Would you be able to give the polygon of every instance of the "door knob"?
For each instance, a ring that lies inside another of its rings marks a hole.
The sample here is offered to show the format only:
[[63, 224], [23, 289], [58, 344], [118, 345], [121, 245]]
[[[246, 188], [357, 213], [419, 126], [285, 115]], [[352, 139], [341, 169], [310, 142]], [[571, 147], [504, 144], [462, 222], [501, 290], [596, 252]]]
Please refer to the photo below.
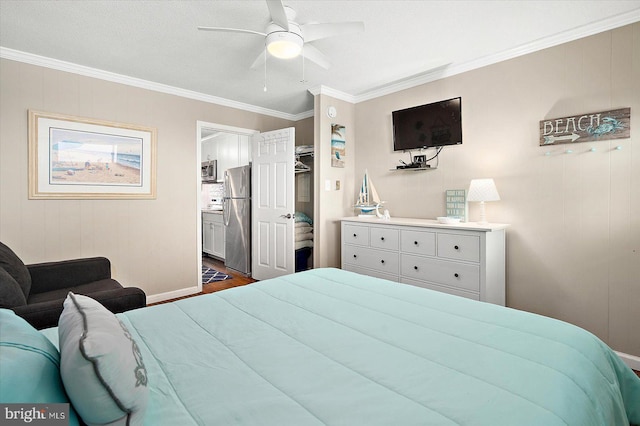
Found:
[[280, 217], [282, 218], [291, 219], [293, 217], [292, 214], [289, 213], [285, 215], [281, 215]]

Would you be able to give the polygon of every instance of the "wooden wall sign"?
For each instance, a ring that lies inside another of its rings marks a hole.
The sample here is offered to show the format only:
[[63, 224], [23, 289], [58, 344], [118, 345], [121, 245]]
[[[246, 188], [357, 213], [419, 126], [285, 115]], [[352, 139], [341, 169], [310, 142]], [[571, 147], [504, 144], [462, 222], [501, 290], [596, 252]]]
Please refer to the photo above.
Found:
[[617, 139], [626, 138], [630, 138], [630, 108], [624, 108], [615, 110], [584, 114], [560, 118], [544, 120], [540, 121], [540, 146]]

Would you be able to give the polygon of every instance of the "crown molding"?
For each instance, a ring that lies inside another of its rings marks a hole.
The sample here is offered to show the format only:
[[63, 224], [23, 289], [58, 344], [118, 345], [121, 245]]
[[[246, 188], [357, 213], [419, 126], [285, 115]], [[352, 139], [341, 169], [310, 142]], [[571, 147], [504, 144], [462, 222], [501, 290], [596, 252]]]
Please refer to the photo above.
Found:
[[293, 121], [297, 121], [311, 117], [315, 116], [314, 115], [314, 109], [307, 111], [294, 115]]
[[353, 95], [322, 85], [318, 85], [307, 90], [314, 96], [316, 96], [320, 94], [325, 95], [341, 100], [351, 103], [356, 103], [356, 99]]
[[[443, 65], [412, 77], [392, 82], [386, 85], [354, 95], [321, 85], [308, 89], [313, 96], [320, 94], [325, 95], [354, 104], [380, 97], [500, 62], [613, 29], [640, 21], [640, 7], [629, 12], [586, 25], [529, 43], [507, 51], [461, 63]], [[292, 121], [297, 121], [314, 116], [314, 109], [297, 114], [291, 114], [201, 93], [80, 65], [6, 48], [0, 46], [0, 58], [12, 60], [118, 83], [205, 102]]]
[[6, 59], [71, 73], [149, 90], [223, 106], [293, 121], [312, 115], [313, 111], [309, 111], [299, 114], [291, 114], [231, 100], [224, 98], [208, 95], [202, 93], [128, 76], [55, 59], [7, 48], [0, 46], [0, 58]]
[[353, 97], [355, 103], [361, 102], [383, 96], [455, 75], [511, 59], [548, 48], [634, 23], [640, 21], [640, 8], [595, 23], [584, 25], [571, 30], [540, 39], [500, 53], [457, 64], [448, 64], [431, 70], [427, 72], [368, 91], [363, 92]]

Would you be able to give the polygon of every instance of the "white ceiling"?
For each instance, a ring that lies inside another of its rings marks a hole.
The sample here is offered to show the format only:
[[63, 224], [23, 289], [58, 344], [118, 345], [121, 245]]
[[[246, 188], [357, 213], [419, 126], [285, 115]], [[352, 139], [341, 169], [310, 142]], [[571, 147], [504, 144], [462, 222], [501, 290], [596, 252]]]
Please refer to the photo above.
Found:
[[[86, 67], [83, 72], [102, 70], [112, 79], [114, 75], [132, 77], [138, 86], [150, 82], [216, 99], [233, 101], [297, 118], [313, 109], [313, 97], [307, 90], [323, 86], [358, 100], [441, 76], [463, 71], [640, 20], [640, 0], [571, 1], [435, 1], [284, 0], [285, 4], [296, 10], [298, 23], [364, 21], [365, 32], [315, 41], [314, 45], [330, 58], [332, 65], [328, 71], [306, 61], [303, 74], [302, 59], [282, 60], [271, 58], [267, 61], [266, 93], [264, 67], [249, 68], [264, 48], [263, 39], [253, 34], [205, 32], [196, 30], [196, 26], [224, 26], [264, 31], [270, 13], [264, 0], [134, 1], [0, 0], [0, 57], [36, 62], [36, 55]], [[76, 71], [73, 65], [57, 62], [58, 68]]]

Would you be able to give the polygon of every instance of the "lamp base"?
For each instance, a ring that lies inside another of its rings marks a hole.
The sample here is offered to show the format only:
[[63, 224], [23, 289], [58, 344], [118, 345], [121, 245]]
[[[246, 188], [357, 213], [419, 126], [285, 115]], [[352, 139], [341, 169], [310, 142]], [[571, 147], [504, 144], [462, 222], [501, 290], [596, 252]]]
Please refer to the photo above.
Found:
[[482, 201], [480, 203], [480, 220], [476, 223], [482, 224], [484, 224], [483, 225], [488, 223], [486, 219], [485, 203], [486, 202]]

